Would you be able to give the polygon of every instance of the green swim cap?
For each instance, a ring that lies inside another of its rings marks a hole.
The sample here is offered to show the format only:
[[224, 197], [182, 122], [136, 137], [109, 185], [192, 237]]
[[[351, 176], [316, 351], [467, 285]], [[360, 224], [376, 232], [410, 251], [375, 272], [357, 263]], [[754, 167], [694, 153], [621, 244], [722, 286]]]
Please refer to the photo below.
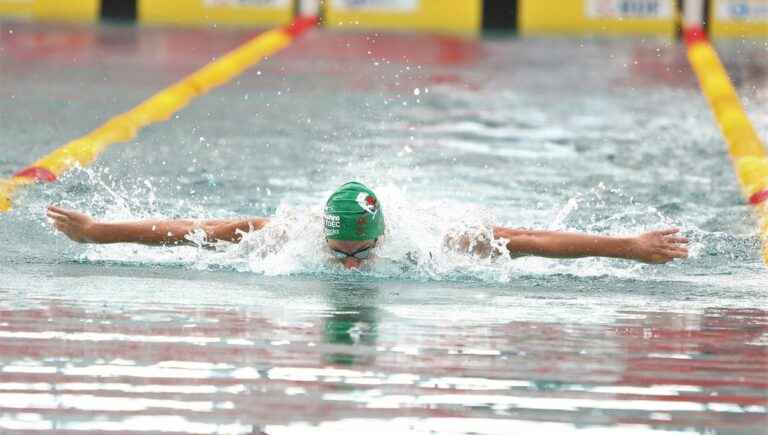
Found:
[[348, 182], [339, 187], [328, 199], [326, 203], [324, 221], [326, 238], [337, 240], [351, 240], [356, 241], [377, 239], [384, 231], [384, 218], [380, 204], [373, 191], [362, 184], [357, 182]]

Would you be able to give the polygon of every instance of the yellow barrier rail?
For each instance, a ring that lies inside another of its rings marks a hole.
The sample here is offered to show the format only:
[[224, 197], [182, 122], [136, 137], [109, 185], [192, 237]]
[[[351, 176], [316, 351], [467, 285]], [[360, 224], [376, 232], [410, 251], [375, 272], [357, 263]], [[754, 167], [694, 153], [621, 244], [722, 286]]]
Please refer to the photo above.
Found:
[[768, 159], [765, 148], [746, 113], [724, 67], [715, 50], [700, 27], [685, 28], [684, 36], [689, 60], [698, 78], [701, 90], [707, 99], [729, 148], [729, 152], [745, 198], [754, 208], [760, 222], [759, 234], [763, 242], [763, 260], [768, 265]]
[[0, 180], [0, 212], [9, 211], [12, 206], [12, 194], [22, 186], [36, 182], [53, 182], [63, 173], [75, 166], [86, 166], [92, 162], [111, 145], [118, 142], [124, 142], [134, 138], [141, 129], [148, 125], [167, 120], [176, 112], [187, 105], [192, 99], [228, 82], [265, 57], [273, 54], [289, 45], [293, 39], [316, 24], [316, 17], [304, 17], [296, 20], [286, 27], [268, 31], [257, 36], [215, 61], [210, 63], [171, 86], [162, 90], [132, 109], [114, 117], [86, 135], [69, 142], [16, 173], [8, 180]]
[[0, 17], [8, 17], [21, 20], [32, 19], [38, 21], [61, 21], [84, 22], [95, 22], [99, 20], [100, 6], [101, 0], [65, 0], [0, 0]]

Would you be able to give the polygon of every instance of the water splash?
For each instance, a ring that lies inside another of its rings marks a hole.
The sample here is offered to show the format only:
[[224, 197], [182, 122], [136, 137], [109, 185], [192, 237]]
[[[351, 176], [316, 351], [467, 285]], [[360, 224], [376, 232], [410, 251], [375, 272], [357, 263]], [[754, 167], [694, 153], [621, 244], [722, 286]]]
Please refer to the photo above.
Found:
[[[322, 202], [319, 197], [315, 203], [286, 200], [280, 203], [264, 230], [245, 233], [240, 243], [220, 242], [208, 245], [202, 232], [193, 233], [187, 238], [194, 246], [166, 247], [148, 247], [136, 245], [88, 245], [78, 258], [87, 262], [124, 262], [138, 264], [157, 264], [198, 269], [225, 269], [268, 275], [333, 275], [356, 274], [372, 279], [403, 279], [508, 283], [527, 276], [565, 275], [583, 277], [610, 276], [631, 279], [649, 279], [647, 266], [622, 260], [589, 258], [574, 260], [558, 260], [532, 257], [509, 258], [502, 241], [495, 241], [494, 255], [474, 255], [473, 240], [493, 241], [493, 226], [503, 221], [490, 207], [447, 200], [424, 200], [393, 184], [370, 184], [377, 187], [387, 221], [386, 232], [375, 250], [375, 258], [356, 271], [345, 271], [325, 246], [322, 223]], [[672, 221], [660, 210], [638, 204], [618, 191], [600, 185], [588, 192], [568, 199], [562, 207], [551, 211], [550, 229], [576, 230], [618, 234], [637, 233]], [[136, 182], [134, 191], [104, 185], [103, 172], [92, 185], [102, 189], [85, 209], [92, 212], [101, 210], [105, 220], [154, 218], [179, 216], [188, 205], [165, 211], [164, 216], [149, 204], [158, 202], [151, 194], [153, 184], [147, 180]], [[136, 206], [136, 191], [142, 192], [144, 209]], [[454, 242], [463, 237], [469, 242], [462, 245]], [[116, 199], [107, 207], [107, 198]], [[694, 256], [702, 249], [694, 247]]]

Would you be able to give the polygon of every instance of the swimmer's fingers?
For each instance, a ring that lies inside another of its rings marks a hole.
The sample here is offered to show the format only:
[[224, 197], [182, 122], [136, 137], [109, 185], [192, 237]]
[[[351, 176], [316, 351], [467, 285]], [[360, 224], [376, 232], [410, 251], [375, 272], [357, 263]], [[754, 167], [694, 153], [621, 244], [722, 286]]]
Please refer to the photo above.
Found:
[[687, 247], [688, 239], [680, 236], [675, 236], [680, 230], [676, 228], [667, 229], [647, 232], [637, 237], [637, 250], [634, 257], [637, 260], [652, 264], [661, 264], [669, 262], [675, 259], [683, 259], [688, 257], [688, 251]]
[[688, 238], [677, 235], [681, 230], [678, 228], [672, 228], [663, 230], [653, 231], [650, 234], [659, 238], [664, 246], [678, 248], [682, 245], [686, 245], [690, 242]]
[[71, 230], [71, 228], [69, 224], [65, 221], [58, 220], [54, 220], [52, 223], [53, 227], [58, 231], [65, 234], [66, 235], [68, 235]]
[[49, 206], [46, 215], [50, 218], [55, 229], [61, 232], [71, 239], [78, 242], [87, 242], [89, 239], [88, 235], [89, 229], [94, 222], [92, 218], [86, 214], [71, 210], [64, 209], [60, 207], [53, 206]]
[[50, 212], [55, 212], [61, 214], [66, 214], [69, 210], [53, 205], [49, 205], [46, 209]]
[[640, 260], [649, 264], [662, 264], [670, 262], [676, 259], [684, 259], [688, 257], [687, 250], [679, 249], [657, 249], [655, 253], [646, 257]]
[[[689, 251], [687, 250], [689, 249], [682, 247], [684, 248], [673, 248], [667, 250], [677, 256], [687, 256]], [[684, 258], [682, 257], [675, 257], [678, 258]]]
[[675, 249], [665, 249], [663, 252], [672, 259], [675, 258], [683, 259], [688, 258], [688, 250], [685, 248], [677, 248]]
[[64, 220], [68, 220], [74, 223], [79, 223], [85, 225], [93, 220], [89, 215], [74, 210], [64, 209], [60, 207], [53, 206], [49, 206], [47, 212], [48, 217], [55, 219]]
[[65, 217], [61, 219], [54, 219], [53, 224], [54, 228], [65, 235], [70, 239], [77, 242], [86, 242], [87, 240], [83, 226], [76, 222], [74, 222]]
[[669, 243], [682, 245], [687, 244], [689, 243], [689, 239], [684, 237], [666, 237], [665, 240]]
[[55, 211], [49, 209], [47, 213], [46, 212], [47, 217], [56, 221], [60, 221], [69, 219], [68, 218], [68, 216], [59, 213]]
[[50, 205], [48, 208], [48, 212], [57, 214], [65, 216], [71, 218], [75, 218], [84, 214], [74, 210], [62, 208], [57, 206]]
[[56, 229], [63, 232], [71, 226], [71, 222], [65, 217], [55, 216], [49, 216], [50, 222], [53, 226]]
[[61, 230], [65, 227], [70, 227], [72, 224], [68, 218], [64, 216], [52, 214], [48, 214], [49, 219], [50, 219], [53, 226], [57, 229]]
[[53, 221], [54, 224], [57, 225], [68, 221], [72, 219], [67, 214], [63, 213], [61, 209], [54, 207], [49, 207], [46, 213], [46, 216]]
[[680, 228], [671, 228], [669, 229], [651, 231], [651, 235], [652, 234], [660, 236], [667, 236], [675, 234], [680, 232]]

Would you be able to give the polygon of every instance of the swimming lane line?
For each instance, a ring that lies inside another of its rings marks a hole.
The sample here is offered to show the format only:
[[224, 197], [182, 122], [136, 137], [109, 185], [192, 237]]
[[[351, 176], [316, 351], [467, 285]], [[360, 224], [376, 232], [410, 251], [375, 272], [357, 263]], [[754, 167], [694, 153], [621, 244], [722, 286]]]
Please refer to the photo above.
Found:
[[266, 57], [271, 55], [290, 45], [294, 40], [317, 23], [316, 17], [299, 17], [288, 25], [262, 33], [221, 57], [159, 92], [128, 111], [114, 117], [86, 135], [69, 142], [17, 172], [9, 179], [0, 179], [0, 212], [11, 210], [13, 193], [24, 186], [36, 182], [53, 182], [63, 173], [76, 166], [85, 166], [91, 163], [112, 144], [130, 140], [136, 136], [140, 130], [150, 124], [165, 121], [195, 98], [213, 89], [226, 83]]
[[688, 58], [697, 76], [702, 92], [707, 99], [728, 146], [729, 152], [745, 198], [753, 206], [760, 222], [759, 234], [763, 242], [763, 260], [768, 266], [768, 159], [765, 148], [743, 107], [726, 71], [719, 58], [716, 51], [700, 26], [692, 26], [684, 29], [684, 39], [687, 49]]

